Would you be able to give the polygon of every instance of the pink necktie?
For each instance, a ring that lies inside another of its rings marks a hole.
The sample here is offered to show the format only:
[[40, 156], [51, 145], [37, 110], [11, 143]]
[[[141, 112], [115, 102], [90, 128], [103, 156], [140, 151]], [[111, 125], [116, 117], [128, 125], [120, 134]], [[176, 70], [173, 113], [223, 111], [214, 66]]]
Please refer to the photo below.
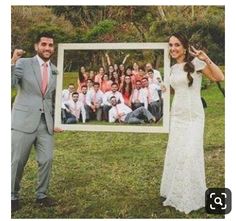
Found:
[[42, 78], [41, 91], [44, 97], [47, 88], [48, 82], [48, 65], [49, 64], [45, 63], [43, 65], [43, 73]]
[[86, 94], [84, 94], [83, 101], [84, 105], [86, 101]]
[[140, 103], [140, 97], [139, 99], [140, 95], [140, 90], [138, 90], [137, 95], [137, 99]]

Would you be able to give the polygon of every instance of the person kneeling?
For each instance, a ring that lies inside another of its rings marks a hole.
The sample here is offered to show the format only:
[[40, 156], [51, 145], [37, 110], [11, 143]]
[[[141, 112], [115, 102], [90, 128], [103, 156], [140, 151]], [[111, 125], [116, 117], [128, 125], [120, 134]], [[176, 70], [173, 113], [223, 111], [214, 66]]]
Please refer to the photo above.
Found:
[[64, 103], [65, 105], [66, 119], [65, 123], [68, 124], [73, 124], [78, 123], [80, 119], [80, 115], [82, 115], [82, 122], [85, 123], [86, 117], [86, 112], [84, 106], [84, 104], [80, 101], [79, 100], [79, 96], [78, 92], [74, 92], [72, 95], [72, 100], [70, 100]]
[[151, 123], [156, 121], [155, 117], [145, 108], [144, 107], [140, 107], [134, 110], [134, 111], [126, 105], [122, 103], [117, 103], [115, 95], [110, 98], [112, 107], [109, 111], [109, 122], [112, 123], [116, 122], [123, 123], [134, 124], [138, 124], [146, 122]]

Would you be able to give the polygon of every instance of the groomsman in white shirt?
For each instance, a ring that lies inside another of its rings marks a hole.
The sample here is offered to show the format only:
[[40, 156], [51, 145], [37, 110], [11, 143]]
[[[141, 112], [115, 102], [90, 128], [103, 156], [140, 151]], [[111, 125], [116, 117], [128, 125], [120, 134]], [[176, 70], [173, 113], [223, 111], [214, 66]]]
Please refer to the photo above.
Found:
[[72, 83], [69, 84], [67, 89], [62, 90], [62, 105], [63, 107], [63, 103], [67, 101], [72, 99], [72, 94], [75, 90], [74, 84]]
[[144, 106], [147, 110], [148, 108], [148, 104], [146, 94], [144, 90], [142, 88], [142, 84], [140, 80], [137, 80], [135, 86], [136, 86], [131, 96], [131, 102], [132, 110], [134, 110], [142, 106]]
[[101, 105], [103, 101], [103, 92], [98, 88], [100, 88], [100, 84], [97, 82], [95, 82], [93, 88], [93, 90], [91, 90], [87, 93], [86, 98], [86, 104], [88, 105], [89, 109], [89, 119], [92, 119], [95, 114], [96, 116], [96, 120], [101, 121], [102, 119], [102, 107]]
[[144, 92], [146, 95], [148, 103], [148, 109], [155, 117], [157, 121], [161, 118], [162, 114], [161, 112], [162, 108], [161, 107], [161, 103], [160, 99], [161, 99], [159, 95], [159, 91], [161, 90], [160, 86], [155, 84], [149, 84], [148, 77], [147, 79], [146, 77], [142, 79], [142, 83]]
[[89, 108], [86, 102], [86, 98], [88, 90], [88, 89], [87, 85], [83, 85], [81, 88], [81, 92], [79, 92], [79, 101], [83, 103], [84, 105], [84, 106], [86, 113], [86, 120], [89, 120]]
[[72, 100], [65, 102], [65, 109], [67, 114], [66, 122], [64, 123], [69, 124], [74, 124], [78, 122], [79, 122], [80, 116], [81, 114], [82, 118], [82, 122], [85, 123], [86, 117], [86, 112], [84, 106], [84, 104], [80, 101], [79, 100], [79, 96], [78, 92], [74, 92], [72, 95]]
[[162, 82], [162, 78], [160, 72], [158, 70], [154, 69], [153, 68], [152, 64], [151, 63], [147, 63], [145, 69], [146, 67], [146, 72], [147, 74], [149, 70], [153, 70], [153, 79], [156, 80], [161, 83]]
[[62, 100], [61, 113], [61, 119], [64, 124], [66, 120], [65, 106], [64, 103], [72, 99], [72, 94], [75, 90], [74, 84], [72, 83], [69, 84], [67, 89], [62, 90], [62, 98], [61, 102]]
[[154, 71], [153, 69], [149, 69], [147, 75], [148, 75], [149, 85], [151, 84], [155, 84], [159, 86], [161, 88], [158, 90], [160, 105], [160, 114], [162, 117], [163, 111], [163, 100], [161, 87], [163, 87], [160, 85], [163, 85], [161, 80], [159, 79], [154, 78]]
[[146, 122], [151, 123], [156, 121], [155, 117], [145, 108], [144, 107], [140, 107], [134, 110], [134, 111], [126, 105], [123, 103], [117, 103], [117, 100], [115, 96], [113, 96], [110, 98], [112, 107], [109, 111], [109, 122], [112, 123], [116, 122], [123, 123], [134, 124], [138, 124]]
[[124, 105], [124, 99], [122, 95], [118, 90], [119, 87], [117, 83], [112, 83], [111, 87], [111, 91], [108, 91], [104, 94], [103, 99], [103, 118], [104, 120], [108, 121], [108, 113], [112, 106], [111, 103], [111, 97], [114, 96], [116, 97], [118, 103], [123, 103]]

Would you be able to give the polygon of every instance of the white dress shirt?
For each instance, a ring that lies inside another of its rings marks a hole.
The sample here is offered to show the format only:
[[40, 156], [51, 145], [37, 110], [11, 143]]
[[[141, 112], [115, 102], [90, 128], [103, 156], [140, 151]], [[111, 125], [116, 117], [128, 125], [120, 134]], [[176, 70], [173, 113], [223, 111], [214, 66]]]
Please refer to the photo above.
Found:
[[90, 106], [93, 104], [91, 103], [96, 104], [94, 103], [101, 105], [103, 101], [103, 92], [100, 90], [99, 89], [96, 93], [95, 90], [92, 90], [88, 92], [86, 96], [86, 104]]
[[147, 97], [145, 91], [141, 88], [142, 89], [137, 90], [139, 89], [134, 89], [132, 94], [131, 101], [133, 103], [143, 103], [145, 108], [147, 109], [148, 108], [148, 104]]
[[124, 122], [126, 117], [128, 113], [132, 112], [132, 109], [128, 107], [128, 106], [123, 103], [119, 103], [121, 104], [117, 104], [116, 106], [112, 106], [112, 107], [109, 111], [109, 122], [111, 123], [115, 122], [118, 118], [117, 118], [119, 113], [120, 114], [123, 115], [118, 119], [123, 122]]
[[70, 101], [66, 101], [65, 104], [68, 107], [71, 112], [71, 114], [75, 116], [78, 121], [80, 117], [80, 112], [82, 115], [82, 122], [85, 123], [86, 117], [86, 112], [84, 106], [84, 104], [78, 100], [79, 101], [75, 102], [72, 100], [68, 100]]
[[143, 91], [144, 89], [144, 93], [147, 98], [148, 103], [155, 102], [153, 101], [157, 101], [159, 100], [159, 96], [158, 91], [161, 90], [160, 86], [155, 84], [149, 84], [149, 86], [142, 89]]
[[159, 71], [154, 69], [153, 71], [154, 73], [153, 74], [153, 78], [157, 80], [159, 78], [162, 82], [162, 78], [161, 75]]
[[159, 81], [155, 78], [154, 77], [152, 78], [148, 77], [150, 78], [148, 78], [149, 84], [156, 84], [160, 85]]
[[70, 92], [68, 89], [64, 89], [63, 91], [62, 89], [62, 108], [66, 107], [64, 105], [64, 103], [72, 99], [72, 93], [74, 92]]
[[83, 103], [85, 106], [86, 102], [86, 99], [87, 93], [85, 94], [84, 95], [81, 91], [79, 94], [79, 101]]
[[117, 102], [119, 101], [124, 104], [124, 99], [122, 95], [119, 91], [117, 91], [114, 93], [111, 91], [109, 91], [105, 93], [103, 97], [103, 105], [106, 105], [111, 106], [110, 99], [113, 95], [114, 97], [115, 95]]

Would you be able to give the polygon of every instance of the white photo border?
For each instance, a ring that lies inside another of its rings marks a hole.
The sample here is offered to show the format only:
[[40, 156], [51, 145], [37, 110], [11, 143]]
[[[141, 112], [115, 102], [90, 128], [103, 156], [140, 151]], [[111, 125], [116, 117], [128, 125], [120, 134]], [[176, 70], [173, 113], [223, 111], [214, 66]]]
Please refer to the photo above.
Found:
[[[59, 73], [57, 77], [56, 99], [55, 110], [55, 127], [58, 127], [64, 130], [73, 131], [90, 131], [113, 132], [123, 132], [146, 133], [169, 133], [169, 121], [170, 99], [170, 89], [169, 85], [170, 65], [169, 51], [167, 42], [155, 43], [157, 42], [153, 43], [58, 43], [58, 52], [57, 67]], [[63, 88], [63, 75], [64, 53], [65, 50], [122, 50], [139, 50], [137, 49], [146, 50], [144, 49], [158, 50], [159, 49], [164, 50], [164, 83], [166, 90], [163, 94], [163, 126], [145, 126], [137, 125], [139, 126], [129, 125], [104, 125], [82, 124], [61, 124], [61, 95]]]

